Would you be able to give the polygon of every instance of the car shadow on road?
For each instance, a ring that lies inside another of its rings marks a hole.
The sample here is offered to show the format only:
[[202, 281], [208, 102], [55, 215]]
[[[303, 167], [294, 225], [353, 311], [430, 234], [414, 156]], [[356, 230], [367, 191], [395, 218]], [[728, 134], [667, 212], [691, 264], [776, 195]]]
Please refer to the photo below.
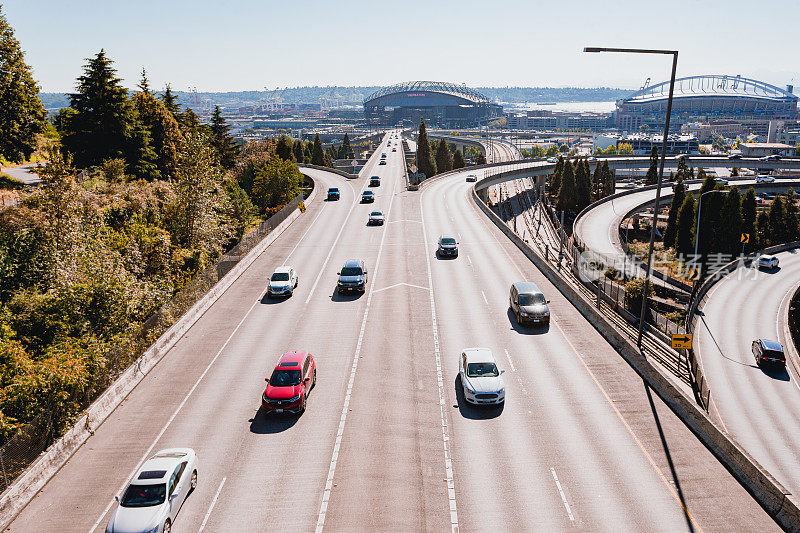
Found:
[[440, 254], [437, 249], [437, 251], [433, 253], [435, 254], [434, 255], [437, 260], [454, 260], [458, 258], [458, 255], [447, 255], [447, 256]]
[[260, 406], [253, 417], [249, 420], [250, 424], [250, 432], [256, 434], [273, 434], [282, 432], [291, 428], [299, 420], [299, 415], [288, 413], [274, 414], [276, 413], [267, 414]]
[[486, 420], [498, 417], [504, 411], [504, 403], [498, 406], [492, 405], [479, 406], [468, 403], [465, 398], [460, 373], [454, 380], [455, 391], [457, 402], [457, 406], [461, 415], [465, 418], [475, 420]]
[[507, 309], [507, 316], [512, 329], [516, 332], [523, 335], [541, 335], [549, 332], [550, 327], [548, 323], [546, 326], [532, 325], [522, 325], [517, 321], [515, 313], [514, 313], [509, 306]]
[[773, 368], [759, 367], [764, 374], [773, 379], [783, 381], [790, 381], [790, 377], [785, 367], [783, 368]]
[[355, 301], [361, 298], [364, 294], [364, 292], [355, 292], [341, 293], [335, 289], [331, 296], [331, 300], [334, 302], [348, 302]]
[[287, 300], [293, 296], [282, 296], [272, 297], [265, 293], [260, 301], [261, 304], [270, 305], [282, 303]]

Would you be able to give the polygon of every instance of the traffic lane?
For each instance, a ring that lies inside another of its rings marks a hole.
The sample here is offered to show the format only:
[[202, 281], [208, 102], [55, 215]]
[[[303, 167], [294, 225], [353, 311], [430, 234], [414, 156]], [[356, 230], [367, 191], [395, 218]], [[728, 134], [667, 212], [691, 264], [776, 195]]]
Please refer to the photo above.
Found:
[[406, 193], [396, 197], [389, 216], [381, 261], [373, 274], [369, 315], [366, 321], [353, 392], [325, 519], [325, 527], [333, 531], [360, 529], [418, 531], [443, 530], [449, 523], [449, 508], [442, 443], [436, 373], [430, 315], [425, 313], [429, 300], [424, 256], [420, 255], [422, 234], [419, 222], [414, 219], [415, 198]]
[[[326, 226], [313, 223], [318, 217], [337, 216], [337, 211], [327, 209], [327, 203], [314, 201], [310, 204], [307, 212], [287, 228], [284, 232], [220, 298], [199, 320], [164, 358], [95, 432], [12, 523], [11, 531], [82, 529], [86, 531], [99, 516], [134, 469], [153, 439], [167, 422], [252, 306], [261, 296], [273, 267], [280, 265], [305, 233], [307, 239], [325, 237]], [[317, 185], [340, 184], [340, 177], [329, 175], [319, 181]]]
[[[611, 400], [646, 452], [673, 487], [679, 486], [691, 513], [704, 528], [713, 528], [723, 524], [737, 524], [742, 528], [748, 528], [757, 523], [769, 528], [773, 522], [741, 487], [699, 442], [676, 416], [657, 398], [652, 398], [654, 409], [640, 379], [619, 356], [568, 302], [533, 266], [512, 243], [506, 241], [499, 231], [487, 222], [488, 230], [494, 233], [515, 264], [520, 265], [527, 279], [535, 281], [553, 301], [551, 311], [555, 315], [554, 323], [561, 327], [567, 339], [581, 355], [586, 365]], [[497, 306], [504, 311], [499, 313], [499, 321], [507, 310], [507, 287], [503, 286], [498, 289]], [[462, 205], [463, 213], [455, 218], [470, 221], [471, 197], [461, 196], [466, 201]], [[493, 266], [489, 270], [489, 278], [480, 283], [485, 286], [501, 286], [495, 281], [495, 272], [501, 272], [500, 267]], [[464, 237], [462, 254], [471, 259], [472, 266], [480, 263], [469, 250], [473, 245]], [[480, 250], [490, 250], [491, 244], [484, 238], [475, 240], [475, 246]], [[535, 363], [525, 381], [535, 380], [540, 368]], [[554, 348], [534, 351], [540, 353], [569, 353], [570, 349], [562, 350]], [[522, 339], [540, 339], [535, 335], [521, 335], [531, 331], [514, 332]], [[520, 345], [518, 353], [524, 354], [532, 352], [528, 343]], [[513, 363], [518, 367], [525, 368], [526, 358], [520, 363], [517, 356]], [[480, 221], [482, 214], [473, 209], [473, 221]], [[636, 442], [630, 435], [619, 442]], [[630, 483], [638, 490], [638, 481], [634, 478]], [[513, 327], [510, 317], [506, 317], [509, 330]], [[555, 324], [544, 337], [551, 335], [554, 331]], [[457, 189], [453, 186], [452, 195], [457, 198]], [[646, 457], [640, 447], [637, 456]], [[590, 494], [584, 501], [594, 501]], [[602, 513], [602, 507], [598, 507], [597, 516]], [[573, 375], [572, 371], [558, 375]], [[484, 231], [479, 225], [476, 232]], [[627, 468], [623, 462], [621, 472]], [[554, 380], [546, 379], [544, 385]], [[665, 485], [664, 492], [671, 493]], [[616, 425], [625, 425], [621, 420]], [[509, 349], [513, 358], [515, 352]]]
[[796, 439], [800, 426], [797, 418], [785, 415], [800, 409], [800, 394], [797, 377], [793, 371], [762, 369], [757, 366], [751, 351], [751, 342], [758, 338], [781, 340], [780, 310], [795, 289], [800, 271], [800, 258], [796, 252], [779, 254], [780, 271], [770, 273], [751, 268], [740, 268], [719, 281], [709, 293], [695, 327], [696, 344], [705, 376], [712, 391], [713, 406], [719, 414], [724, 426], [752, 456], [790, 491], [800, 490], [800, 475], [796, 468], [800, 448]]
[[316, 294], [309, 293], [310, 302], [297, 310], [287, 309], [286, 313], [296, 317], [297, 324], [288, 330], [293, 343], [300, 343], [316, 355], [319, 378], [309, 400], [309, 408], [302, 417], [265, 416], [257, 412], [250, 421], [249, 431], [244, 437], [239, 456], [230, 459], [233, 483], [225, 489], [230, 496], [220, 499], [207, 524], [214, 529], [248, 530], [254, 524], [276, 524], [282, 527], [297, 526], [306, 529], [314, 528], [321, 494], [325, 485], [329, 464], [329, 455], [335, 439], [343, 400], [346, 394], [352, 354], [358, 343], [359, 324], [366, 305], [363, 298], [331, 297], [336, 278], [334, 274], [342, 257], [363, 257], [369, 266], [375, 262], [376, 254], [368, 245], [374, 233], [357, 215], [359, 207], [343, 226], [341, 237], [332, 249], [332, 260], [322, 269]]
[[[521, 336], [509, 325], [507, 287], [520, 276], [498, 245], [485, 238], [475, 249], [470, 243], [480, 233], [466, 222], [462, 227], [464, 252], [469, 254], [475, 267], [474, 290], [469, 290], [468, 280], [458, 279], [451, 273], [434, 283], [437, 292], [447, 282], [478, 295], [465, 305], [457, 304], [451, 311], [446, 302], [442, 305], [442, 331], [452, 327], [461, 347], [442, 342], [448, 356], [455, 354], [448, 368], [456, 381], [457, 355], [464, 346], [483, 345], [491, 348], [505, 369], [507, 404], [499, 415], [465, 406], [460, 394], [456, 396], [465, 416], [454, 421], [454, 448], [457, 488], [480, 498], [487, 485], [497, 485], [494, 491], [501, 494], [503, 485], [514, 486], [514, 496], [503, 495], [503, 508], [494, 516], [481, 513], [474, 517], [461, 515], [466, 527], [481, 530], [498, 520], [507, 520], [505, 528], [561, 528], [573, 526], [596, 528], [612, 523], [623, 529], [653, 529], [665, 521], [672, 524], [683, 518], [680, 507], [642, 454], [631, 454], [630, 446], [621, 443], [634, 444], [623, 426], [613, 420], [614, 414], [576, 357], [549, 357], [545, 354], [565, 354], [571, 349], [555, 327], [531, 336]], [[467, 458], [480, 456], [487, 469], [474, 476], [482, 482], [472, 486], [472, 479], [465, 481], [459, 467], [461, 447], [466, 447], [464, 464], [469, 465], [471, 477], [475, 465]], [[535, 515], [525, 511], [525, 502], [534, 498], [536, 502], [549, 501]], [[479, 439], [477, 452], [469, 450], [473, 440], [484, 431], [484, 439]], [[643, 504], [649, 507], [648, 519], [636, 515]], [[452, 324], [444, 317], [451, 312], [457, 317]], [[483, 458], [494, 448], [494, 458]], [[459, 507], [475, 508], [473, 501]], [[462, 263], [467, 278], [471, 269]]]

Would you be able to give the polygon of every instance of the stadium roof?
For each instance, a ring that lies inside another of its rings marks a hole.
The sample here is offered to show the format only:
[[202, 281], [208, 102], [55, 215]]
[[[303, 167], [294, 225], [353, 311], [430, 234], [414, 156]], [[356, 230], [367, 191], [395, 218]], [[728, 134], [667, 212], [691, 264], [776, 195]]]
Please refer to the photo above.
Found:
[[[674, 97], [679, 98], [704, 96], [727, 97], [742, 97], [762, 100], [783, 101], [798, 101], [798, 96], [776, 86], [760, 81], [739, 76], [725, 75], [700, 75], [676, 79]], [[640, 90], [621, 100], [627, 103], [644, 103], [667, 99], [669, 94], [669, 80]]]
[[364, 100], [365, 104], [370, 101], [381, 97], [397, 93], [402, 93], [418, 91], [422, 91], [433, 92], [455, 96], [466, 99], [475, 103], [489, 103], [489, 101], [485, 96], [463, 84], [457, 84], [446, 82], [422, 81], [410, 81], [389, 86], [381, 89], [371, 95]]

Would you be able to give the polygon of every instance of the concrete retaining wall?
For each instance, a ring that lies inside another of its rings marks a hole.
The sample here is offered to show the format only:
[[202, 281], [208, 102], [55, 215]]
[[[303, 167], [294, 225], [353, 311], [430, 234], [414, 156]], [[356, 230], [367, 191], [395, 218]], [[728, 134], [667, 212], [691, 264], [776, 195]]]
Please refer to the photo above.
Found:
[[[106, 419], [148, 373], [176, 343], [241, 275], [290, 224], [302, 214], [297, 209], [277, 226], [234, 267], [205, 295], [171, 327], [98, 398], [68, 431], [42, 454], [0, 497], [0, 524], [4, 529], [37, 493]], [[310, 196], [304, 201], [308, 206], [315, 198], [319, 187], [315, 186]], [[323, 168], [334, 173], [333, 169]]]
[[798, 500], [753, 459], [749, 454], [724, 432], [698, 407], [693, 398], [686, 397], [657, 366], [650, 363], [632, 342], [620, 331], [575, 288], [563, 279], [554, 267], [542, 258], [482, 202], [473, 187], [472, 192], [473, 200], [490, 219], [538, 268], [581, 313], [604, 338], [608, 341], [647, 384], [671, 409], [780, 526], [788, 531], [800, 531], [800, 508]]

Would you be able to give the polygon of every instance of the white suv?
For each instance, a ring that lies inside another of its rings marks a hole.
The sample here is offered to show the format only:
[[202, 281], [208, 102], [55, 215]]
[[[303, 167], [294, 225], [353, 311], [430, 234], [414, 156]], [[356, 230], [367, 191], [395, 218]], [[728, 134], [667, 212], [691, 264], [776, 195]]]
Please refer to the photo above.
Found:
[[501, 375], [505, 372], [498, 369], [492, 352], [487, 348], [469, 348], [463, 350], [459, 362], [459, 377], [463, 388], [465, 400], [473, 404], [500, 405], [504, 403], [505, 397], [504, 383]]

